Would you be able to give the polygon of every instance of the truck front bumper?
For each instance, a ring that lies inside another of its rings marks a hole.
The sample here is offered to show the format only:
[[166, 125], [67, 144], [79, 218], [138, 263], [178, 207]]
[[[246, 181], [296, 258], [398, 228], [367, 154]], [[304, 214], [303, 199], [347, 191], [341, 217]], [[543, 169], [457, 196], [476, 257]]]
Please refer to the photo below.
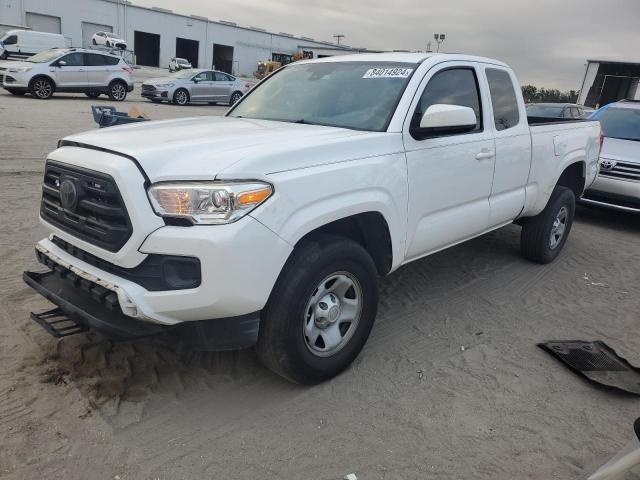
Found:
[[[138, 249], [143, 254], [171, 255], [198, 258], [202, 277], [196, 288], [150, 291], [131, 279], [124, 278], [75, 256], [49, 239], [42, 239], [36, 247], [39, 260], [52, 270], [58, 272], [59, 280], [49, 280], [52, 276], [38, 277], [28, 272], [24, 278], [28, 284], [67, 313], [82, 316], [78, 311], [100, 320], [99, 323], [88, 317], [82, 320], [93, 327], [105, 330], [102, 325], [126, 322], [135, 325], [141, 323], [165, 329], [180, 326], [181, 331], [197, 331], [199, 337], [208, 338], [207, 346], [216, 350], [246, 347], [256, 339], [259, 313], [266, 303], [277, 278], [293, 247], [252, 217], [248, 216], [230, 225], [181, 227], [166, 226], [153, 231]], [[106, 316], [104, 309], [93, 315], [78, 295], [69, 293], [71, 288], [85, 287], [92, 286], [80, 294], [85, 298], [106, 295], [117, 313], [117, 323], [112, 311]], [[73, 237], [60, 232], [60, 236], [67, 242], [73, 242]]]

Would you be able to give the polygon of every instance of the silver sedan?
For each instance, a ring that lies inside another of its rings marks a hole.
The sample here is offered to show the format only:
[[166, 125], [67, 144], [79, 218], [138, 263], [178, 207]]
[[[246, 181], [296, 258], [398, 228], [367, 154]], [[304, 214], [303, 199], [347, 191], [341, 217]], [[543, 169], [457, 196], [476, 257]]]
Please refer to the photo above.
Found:
[[236, 102], [250, 89], [251, 85], [226, 73], [213, 70], [193, 69], [186, 69], [165, 77], [148, 80], [142, 84], [141, 95], [156, 103], [164, 101], [171, 102], [178, 105], [185, 105], [191, 102], [206, 102], [211, 104], [222, 103], [232, 105]]

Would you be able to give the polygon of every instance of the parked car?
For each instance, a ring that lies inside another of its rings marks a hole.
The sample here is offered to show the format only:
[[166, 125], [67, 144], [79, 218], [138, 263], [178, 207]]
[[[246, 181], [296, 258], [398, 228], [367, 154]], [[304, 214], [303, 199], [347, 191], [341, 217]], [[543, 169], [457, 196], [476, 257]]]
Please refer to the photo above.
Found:
[[102, 45], [108, 47], [118, 48], [123, 50], [127, 48], [127, 42], [123, 39], [116, 35], [110, 32], [98, 32], [93, 35], [92, 40], [93, 45]]
[[176, 71], [186, 69], [190, 69], [192, 68], [192, 64], [187, 60], [182, 58], [172, 58], [170, 61], [169, 67], [169, 71], [172, 73]]
[[167, 77], [157, 78], [146, 81], [142, 84], [141, 95], [156, 103], [167, 101], [179, 105], [185, 105], [192, 102], [207, 102], [211, 104], [222, 103], [233, 105], [250, 89], [251, 85], [228, 74], [214, 70], [192, 69], [185, 69]]
[[50, 33], [26, 30], [9, 30], [0, 39], [0, 59], [6, 59], [10, 57], [28, 57], [53, 48], [65, 48], [65, 38], [60, 34], [54, 34]]
[[42, 52], [22, 62], [14, 62], [0, 66], [0, 82], [4, 89], [15, 95], [23, 95], [28, 92], [34, 97], [40, 99], [48, 99], [56, 92], [65, 92], [84, 93], [91, 98], [96, 98], [102, 94], [107, 94], [112, 101], [124, 101], [128, 93], [134, 89], [134, 82], [131, 68], [120, 56], [83, 49], [73, 48], [71, 49], [55, 49]]
[[199, 348], [228, 349], [256, 346], [259, 357], [272, 370], [297, 383], [317, 383], [340, 373], [359, 355], [373, 326], [378, 304], [378, 275], [386, 275], [405, 264], [514, 222], [522, 226], [521, 249], [523, 256], [539, 264], [554, 261], [564, 247], [573, 223], [575, 200], [596, 177], [600, 131], [599, 122], [567, 120], [529, 124], [517, 79], [507, 64], [480, 57], [450, 54], [388, 53], [334, 57], [291, 63], [263, 80], [222, 117], [214, 116], [141, 123], [68, 136], [46, 160], [40, 218], [51, 234], [37, 244], [37, 257], [51, 272], [25, 272], [24, 281], [60, 308], [33, 318], [56, 334], [49, 320], [55, 316], [131, 338], [172, 331], [197, 341]]
[[583, 118], [587, 112], [593, 112], [593, 109], [576, 104], [566, 103], [537, 103], [533, 104], [527, 104], [526, 109], [528, 117], [549, 118], [567, 118], [572, 119]]
[[591, 115], [590, 120], [600, 121], [603, 132], [603, 143], [599, 163], [599, 170], [596, 180], [585, 193], [582, 199], [584, 203], [630, 212], [640, 213], [640, 101], [621, 101], [604, 106], [595, 113]]

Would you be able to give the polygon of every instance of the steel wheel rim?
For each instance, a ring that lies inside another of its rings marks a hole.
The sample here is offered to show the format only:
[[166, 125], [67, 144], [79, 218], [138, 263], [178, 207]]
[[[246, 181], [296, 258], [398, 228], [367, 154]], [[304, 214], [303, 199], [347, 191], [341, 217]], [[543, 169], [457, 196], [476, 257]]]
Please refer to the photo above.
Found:
[[125, 94], [125, 90], [122, 84], [117, 83], [119, 84], [115, 84], [112, 88], [112, 93], [113, 97], [117, 100], [121, 100], [124, 99]]
[[182, 105], [186, 104], [187, 100], [186, 93], [182, 91], [179, 91], [176, 95], [176, 96], [178, 103], [178, 104]]
[[550, 234], [549, 245], [552, 250], [558, 247], [562, 240], [565, 234], [567, 226], [568, 214], [568, 210], [566, 206], [562, 206], [553, 222]]
[[305, 345], [312, 354], [319, 357], [330, 357], [343, 349], [354, 335], [360, 320], [363, 302], [362, 295], [362, 289], [358, 280], [350, 272], [340, 271], [327, 276], [320, 282], [307, 302], [302, 319], [302, 334]]
[[34, 85], [34, 89], [36, 94], [39, 98], [48, 98], [51, 94], [52, 88], [48, 81], [42, 80], [37, 80]]

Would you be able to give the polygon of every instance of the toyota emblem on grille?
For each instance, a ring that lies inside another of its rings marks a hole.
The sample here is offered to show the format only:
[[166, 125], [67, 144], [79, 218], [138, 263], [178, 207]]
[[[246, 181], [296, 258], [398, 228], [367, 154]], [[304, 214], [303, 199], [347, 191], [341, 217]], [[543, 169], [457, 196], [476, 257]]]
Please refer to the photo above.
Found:
[[77, 204], [78, 200], [78, 195], [76, 186], [74, 182], [68, 179], [61, 182], [59, 190], [60, 200], [62, 207], [68, 210], [74, 210]]
[[606, 159], [602, 159], [599, 164], [602, 171], [609, 171], [613, 169], [616, 166], [617, 162], [612, 160]]

